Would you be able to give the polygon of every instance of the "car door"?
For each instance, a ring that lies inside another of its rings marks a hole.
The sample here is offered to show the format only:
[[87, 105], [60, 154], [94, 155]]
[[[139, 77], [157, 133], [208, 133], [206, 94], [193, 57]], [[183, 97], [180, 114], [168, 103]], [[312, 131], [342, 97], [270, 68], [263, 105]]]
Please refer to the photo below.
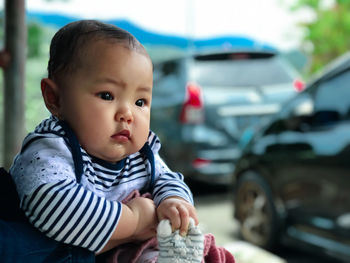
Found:
[[294, 221], [295, 225], [303, 225], [319, 230], [337, 233], [347, 236], [349, 232], [350, 195], [348, 194], [350, 187], [350, 120], [349, 116], [350, 110], [350, 71], [348, 70], [316, 83], [308, 92], [309, 99], [298, 99], [291, 109], [289, 115], [285, 120], [285, 130], [278, 134], [277, 139], [281, 161], [274, 167], [280, 186], [279, 191], [286, 204], [290, 216], [289, 220]]

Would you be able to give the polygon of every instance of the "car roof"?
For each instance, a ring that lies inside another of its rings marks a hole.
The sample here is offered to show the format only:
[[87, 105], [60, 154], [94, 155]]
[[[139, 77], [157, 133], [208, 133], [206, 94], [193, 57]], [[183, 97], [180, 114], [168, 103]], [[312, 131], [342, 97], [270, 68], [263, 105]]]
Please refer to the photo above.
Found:
[[258, 53], [267, 54], [276, 54], [277, 52], [276, 50], [268, 49], [262, 49], [258, 48], [254, 49], [250, 48], [232, 48], [228, 49], [222, 49], [218, 50], [214, 49], [204, 50], [199, 50], [189, 53], [189, 55], [196, 56], [215, 54], [226, 54], [245, 53], [250, 53], [254, 54]]
[[231, 48], [222, 50], [224, 49], [217, 50], [213, 49], [207, 50], [197, 50], [193, 51], [189, 50], [189, 51], [177, 56], [160, 61], [159, 60], [156, 64], [160, 63], [160, 64], [189, 58], [204, 59], [202, 60], [213, 58], [220, 56], [228, 55], [233, 54], [246, 54], [255, 56], [266, 57], [271, 57], [276, 55], [280, 53], [276, 50], [272, 49], [248, 48]]

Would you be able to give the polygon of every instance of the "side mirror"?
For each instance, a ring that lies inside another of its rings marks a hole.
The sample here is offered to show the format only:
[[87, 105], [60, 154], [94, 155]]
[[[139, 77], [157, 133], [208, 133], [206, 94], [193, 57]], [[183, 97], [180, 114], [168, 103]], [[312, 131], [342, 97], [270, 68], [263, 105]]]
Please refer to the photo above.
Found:
[[314, 103], [313, 101], [309, 96], [301, 98], [298, 102], [290, 113], [290, 114], [285, 120], [285, 126], [287, 130], [290, 130], [304, 132], [310, 129], [314, 112]]
[[310, 116], [312, 116], [314, 113], [314, 103], [311, 98], [305, 98], [302, 102], [297, 105], [293, 111], [292, 114], [293, 117]]

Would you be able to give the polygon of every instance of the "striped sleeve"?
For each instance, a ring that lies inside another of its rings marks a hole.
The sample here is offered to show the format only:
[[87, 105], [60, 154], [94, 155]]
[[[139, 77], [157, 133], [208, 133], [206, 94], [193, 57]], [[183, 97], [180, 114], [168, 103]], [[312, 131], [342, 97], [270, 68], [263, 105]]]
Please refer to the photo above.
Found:
[[27, 145], [25, 149], [16, 157], [13, 165], [10, 170], [18, 191], [21, 202], [21, 207], [29, 220], [35, 227], [47, 236], [52, 238], [59, 242], [63, 242], [67, 244], [83, 247], [95, 252], [100, 251], [108, 241], [118, 223], [121, 213], [121, 204], [107, 200], [86, 189], [83, 185], [78, 184], [75, 177], [73, 158], [71, 153], [63, 138], [52, 134], [33, 134], [26, 139]]
[[167, 166], [161, 158], [158, 153], [154, 153], [155, 161], [156, 173], [156, 177], [155, 186], [153, 190], [153, 194], [155, 205], [159, 205], [162, 200], [166, 198], [171, 196], [175, 196], [180, 197], [186, 200], [192, 204], [194, 203], [192, 194], [189, 188], [184, 181], [184, 176], [180, 173], [172, 172]]
[[117, 225], [121, 214], [121, 203], [107, 200], [94, 194], [75, 182], [70, 180], [62, 180], [62, 181], [40, 185], [32, 194], [25, 195], [21, 203], [22, 208], [31, 223], [38, 229], [51, 238], [64, 243], [86, 248], [91, 251], [97, 252], [101, 250], [109, 240]]
[[159, 153], [161, 146], [160, 140], [154, 132], [150, 131], [148, 139], [148, 142], [152, 150], [154, 156], [155, 166], [155, 185], [153, 189], [153, 195], [155, 204], [159, 205], [162, 200], [170, 196], [175, 196], [180, 197], [184, 199], [193, 204], [193, 197], [189, 187], [185, 184], [183, 175], [180, 173], [172, 172], [165, 163], [160, 156]]

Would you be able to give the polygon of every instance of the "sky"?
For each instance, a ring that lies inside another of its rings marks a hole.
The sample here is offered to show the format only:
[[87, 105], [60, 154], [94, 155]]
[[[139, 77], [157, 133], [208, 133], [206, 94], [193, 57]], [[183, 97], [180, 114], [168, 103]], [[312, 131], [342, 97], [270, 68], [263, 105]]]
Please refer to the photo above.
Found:
[[53, 1], [35, 0], [26, 0], [26, 10], [61, 13], [65, 13], [83, 18], [105, 19], [116, 18], [125, 18], [145, 29], [156, 32], [184, 36], [191, 36], [197, 38], [204, 38], [216, 36], [238, 36], [251, 37], [261, 42], [273, 45], [283, 50], [287, 50], [298, 46], [303, 32], [295, 25], [304, 18], [292, 13], [288, 10], [288, 5], [292, 0], [57, 0]]

